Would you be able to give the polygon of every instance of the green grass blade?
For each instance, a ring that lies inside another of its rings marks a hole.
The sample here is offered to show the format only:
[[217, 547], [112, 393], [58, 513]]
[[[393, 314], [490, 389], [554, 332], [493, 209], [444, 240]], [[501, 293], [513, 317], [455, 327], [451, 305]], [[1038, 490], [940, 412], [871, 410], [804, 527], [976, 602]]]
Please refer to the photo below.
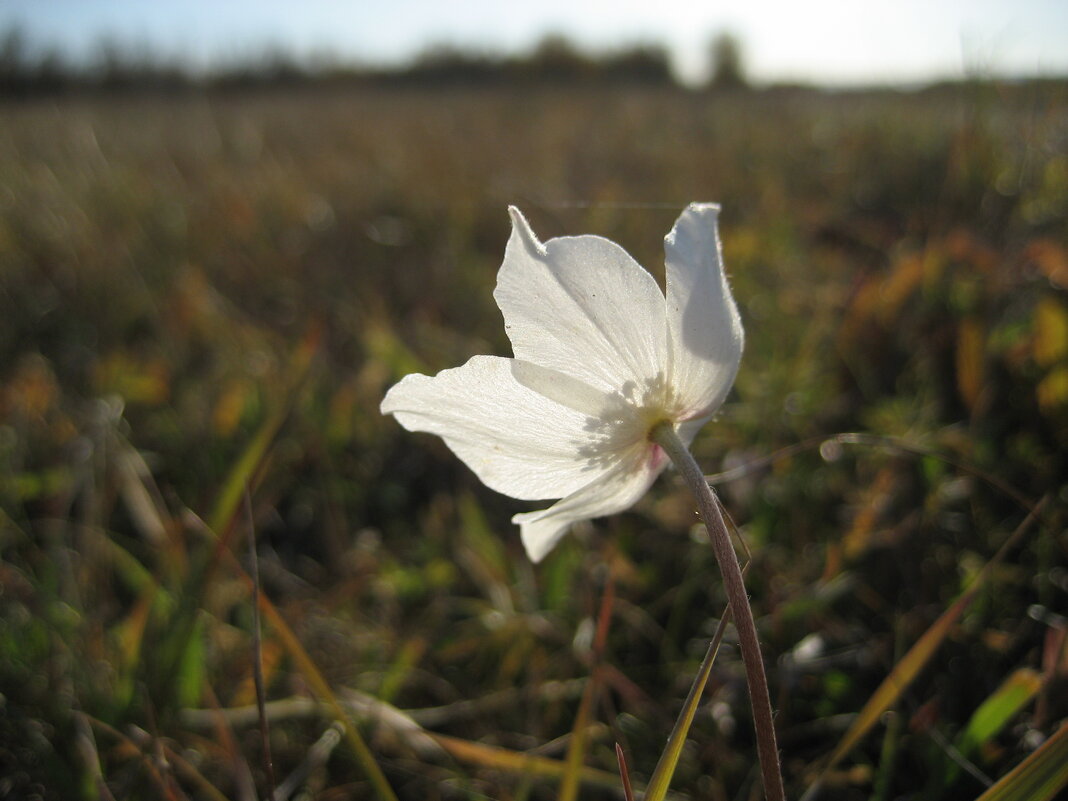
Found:
[[182, 708], [194, 706], [199, 702], [206, 673], [206, 660], [204, 636], [204, 620], [198, 617], [194, 626], [193, 635], [189, 638], [187, 646], [182, 653], [174, 681], [178, 705]]
[[291, 360], [291, 374], [293, 378], [281, 399], [263, 422], [253, 438], [231, 469], [216, 500], [214, 507], [207, 521], [210, 528], [224, 540], [246, 491], [252, 486], [256, 474], [283, 424], [288, 417], [299, 390], [303, 386], [304, 380], [318, 346], [318, 336], [314, 332], [301, 343]]
[[978, 580], [950, 606], [928, 629], [897, 664], [869, 699], [832, 754], [827, 769], [833, 768], [851, 751], [879, 720], [885, 711], [892, 707], [920, 672], [940, 646], [973, 599], [982, 582]]
[[981, 795], [977, 801], [1049, 801], [1068, 785], [1068, 725], [1062, 725], [1058, 731], [1015, 768]]
[[969, 755], [993, 737], [1025, 706], [1030, 702], [1041, 689], [1043, 682], [1040, 674], [1030, 668], [1020, 668], [1013, 672], [976, 710], [958, 739], [957, 748], [963, 755]]
[[895, 666], [866, 703], [813, 783], [802, 797], [802, 801], [814, 798], [822, 785], [824, 777], [860, 742], [882, 717], [883, 713], [893, 706], [935, 653], [985, 583], [996, 565], [1001, 562], [1011, 547], [1016, 544], [1040, 513], [1046, 502], [1044, 498], [1031, 511], [993, 557], [982, 569], [973, 582], [930, 627]]
[[[182, 589], [178, 608], [165, 624], [166, 634], [152, 659], [149, 671], [150, 683], [157, 688], [165, 687], [178, 670], [192, 644], [197, 620], [205, 590], [211, 579], [222, 555], [229, 552], [229, 537], [238, 507], [246, 491], [253, 486], [255, 477], [265, 460], [270, 448], [293, 406], [318, 346], [318, 335], [314, 330], [299, 346], [290, 360], [292, 379], [279, 401], [231, 469], [208, 519], [207, 532], [215, 541], [206, 554], [196, 561]], [[170, 692], [158, 691], [158, 697], [168, 697]]]
[[655, 768], [643, 797], [643, 801], [663, 801], [670, 787], [670, 783], [682, 753], [688, 733], [694, 719], [730, 617], [730, 613], [728, 609], [721, 619], [685, 701], [683, 708], [669, 737], [668, 742]]
[[[668, 742], [655, 768], [643, 797], [643, 801], [662, 801], [667, 794], [687, 737], [728, 624], [731, 620], [731, 610], [728, 606], [718, 624], [676, 723], [669, 737]], [[752, 554], [746, 542], [740, 535], [732, 519], [721, 505], [724, 517], [745, 555], [745, 562], [742, 567], [743, 578], [748, 575]]]

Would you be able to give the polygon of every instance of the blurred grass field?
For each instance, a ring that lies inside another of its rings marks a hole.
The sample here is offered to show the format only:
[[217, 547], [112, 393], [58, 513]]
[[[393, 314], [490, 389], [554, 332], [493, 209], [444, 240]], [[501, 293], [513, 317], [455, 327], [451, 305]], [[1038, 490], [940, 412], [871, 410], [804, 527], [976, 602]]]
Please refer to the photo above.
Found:
[[[510, 354], [491, 292], [508, 234], [507, 204], [519, 205], [541, 237], [594, 232], [619, 242], [652, 271], [662, 270], [662, 237], [688, 201], [719, 201], [726, 262], [748, 335], [741, 371], [726, 407], [694, 444], [708, 474], [750, 465], [717, 485], [754, 558], [747, 579], [765, 650], [790, 797], [807, 788], [882, 680], [969, 584], [1041, 498], [1045, 507], [867, 735], [825, 775], [823, 799], [973, 799], [1035, 749], [1068, 715], [1068, 85], [1048, 83], [958, 85], [919, 92], [600, 90], [326, 90], [67, 98], [5, 104], [0, 117], [0, 798], [260, 798], [269, 791], [252, 691], [252, 613], [244, 490], [248, 487], [264, 592], [300, 645], [265, 618], [263, 649], [276, 783], [294, 779], [292, 798], [380, 798], [363, 761], [333, 734], [331, 713], [306, 702], [321, 692], [306, 657], [354, 717], [388, 784], [400, 799], [556, 799], [555, 762], [517, 762], [519, 754], [563, 760], [594, 661], [602, 664], [586, 733], [584, 798], [619, 798], [614, 743], [622, 744], [636, 785], [648, 780], [725, 603], [711, 551], [695, 532], [692, 500], [669, 472], [633, 511], [582, 527], [538, 567], [528, 564], [509, 516], [528, 507], [488, 491], [437, 439], [409, 434], [377, 411], [384, 390], [409, 371], [435, 372], [479, 353]], [[758, 775], [740, 659], [728, 634], [672, 786], [681, 798], [751, 799]], [[607, 643], [595, 661], [593, 623], [608, 583], [615, 587]]]

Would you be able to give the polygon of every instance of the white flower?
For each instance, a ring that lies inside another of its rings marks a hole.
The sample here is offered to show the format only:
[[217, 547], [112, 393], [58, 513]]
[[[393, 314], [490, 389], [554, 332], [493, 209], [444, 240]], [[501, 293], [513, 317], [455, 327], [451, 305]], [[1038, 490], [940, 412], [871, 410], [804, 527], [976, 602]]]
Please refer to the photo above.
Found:
[[380, 407], [409, 430], [437, 434], [490, 488], [521, 500], [561, 499], [547, 509], [514, 516], [530, 559], [541, 560], [576, 521], [618, 513], [641, 497], [667, 463], [667, 456], [648, 436], [654, 426], [668, 421], [686, 446], [721, 405], [735, 377], [743, 346], [743, 329], [722, 268], [716, 223], [719, 208], [711, 204], [690, 204], [666, 238], [666, 298], [653, 277], [617, 244], [597, 236], [560, 237], [541, 244], [518, 209], [509, 208], [513, 226], [494, 294], [516, 357], [475, 356], [462, 366], [430, 376], [410, 375], [390, 389]]

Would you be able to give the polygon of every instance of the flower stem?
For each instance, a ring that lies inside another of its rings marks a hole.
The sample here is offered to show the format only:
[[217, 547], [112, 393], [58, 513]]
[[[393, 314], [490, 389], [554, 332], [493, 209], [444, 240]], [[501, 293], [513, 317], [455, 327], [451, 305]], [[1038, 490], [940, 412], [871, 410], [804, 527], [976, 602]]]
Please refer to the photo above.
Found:
[[706, 481], [701, 469], [670, 423], [662, 423], [651, 430], [649, 437], [667, 453], [694, 495], [720, 568], [739, 639], [749, 690], [765, 794], [768, 801], [784, 801], [785, 796], [768, 686], [754, 620], [738, 559], [733, 547], [716, 497]]

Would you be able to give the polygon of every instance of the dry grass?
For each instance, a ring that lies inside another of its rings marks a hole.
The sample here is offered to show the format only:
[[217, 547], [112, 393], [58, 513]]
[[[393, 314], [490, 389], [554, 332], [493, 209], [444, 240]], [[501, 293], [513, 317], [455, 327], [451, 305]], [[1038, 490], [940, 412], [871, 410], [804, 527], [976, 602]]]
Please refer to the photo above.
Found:
[[[541, 236], [594, 232], [617, 240], [655, 271], [664, 234], [687, 201], [720, 200], [727, 261], [748, 332], [743, 369], [723, 415], [697, 439], [697, 456], [710, 472], [789, 450], [721, 490], [755, 556], [749, 586], [769, 659], [789, 791], [796, 798], [883, 679], [947, 608], [1041, 497], [1050, 499], [1032, 531], [997, 568], [875, 730], [829, 776], [823, 798], [973, 798], [1030, 752], [1064, 717], [1068, 467], [1068, 106], [1062, 85], [968, 86], [924, 94], [600, 92], [352, 92], [78, 100], [8, 105], [0, 118], [0, 504], [0, 797], [253, 797], [267, 793], [257, 727], [231, 710], [251, 704], [249, 594], [238, 498], [251, 485], [264, 591], [296, 638], [268, 623], [263, 640], [277, 777], [298, 776], [312, 798], [377, 797], [352, 740], [332, 751], [330, 699], [355, 710], [371, 754], [399, 798], [552, 798], [561, 760], [592, 663], [589, 633], [609, 574], [617, 594], [588, 730], [586, 798], [607, 797], [620, 741], [636, 784], [648, 779], [724, 604], [710, 550], [690, 536], [692, 504], [670, 475], [632, 512], [587, 526], [536, 569], [526, 563], [508, 518], [519, 506], [486, 490], [436, 440], [408, 435], [376, 411], [384, 389], [406, 372], [454, 366], [473, 354], [509, 352], [490, 292], [507, 235], [506, 204], [521, 205]], [[692, 798], [746, 798], [756, 775], [740, 664], [728, 637], [672, 786]], [[1006, 679], [1030, 690], [978, 744], [968, 720]]]

